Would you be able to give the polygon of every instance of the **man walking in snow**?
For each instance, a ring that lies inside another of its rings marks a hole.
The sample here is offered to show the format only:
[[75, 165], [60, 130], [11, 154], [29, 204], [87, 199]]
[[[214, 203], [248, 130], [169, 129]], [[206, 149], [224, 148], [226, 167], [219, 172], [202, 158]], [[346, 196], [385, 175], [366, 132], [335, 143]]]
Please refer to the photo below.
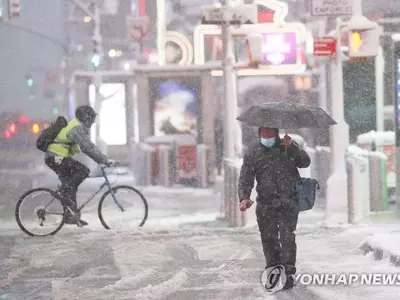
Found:
[[295, 233], [299, 211], [296, 199], [296, 185], [300, 176], [297, 168], [307, 168], [310, 164], [310, 156], [303, 150], [287, 135], [281, 141], [278, 129], [261, 127], [259, 131], [259, 139], [250, 145], [244, 157], [239, 179], [238, 190], [241, 211], [245, 211], [251, 204], [250, 196], [256, 179], [257, 202], [256, 213], [267, 268], [279, 265], [284, 265], [287, 279], [284, 289], [289, 289], [293, 287], [296, 270], [296, 256], [297, 248], [295, 240]]

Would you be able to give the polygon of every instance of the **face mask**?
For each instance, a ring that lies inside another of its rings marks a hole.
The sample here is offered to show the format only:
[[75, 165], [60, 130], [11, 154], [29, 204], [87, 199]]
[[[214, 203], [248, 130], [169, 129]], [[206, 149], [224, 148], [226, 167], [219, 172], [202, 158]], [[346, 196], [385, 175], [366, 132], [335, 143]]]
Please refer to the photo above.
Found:
[[261, 136], [260, 140], [261, 144], [268, 148], [271, 148], [275, 143], [275, 138], [267, 138], [269, 139], [263, 138]]

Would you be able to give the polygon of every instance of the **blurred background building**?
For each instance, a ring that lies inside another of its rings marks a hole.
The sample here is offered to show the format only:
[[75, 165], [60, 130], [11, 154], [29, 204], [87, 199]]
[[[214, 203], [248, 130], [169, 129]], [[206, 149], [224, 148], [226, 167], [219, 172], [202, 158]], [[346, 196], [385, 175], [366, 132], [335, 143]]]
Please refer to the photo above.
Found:
[[[55, 114], [66, 113], [68, 94], [68, 78], [73, 70], [92, 70], [91, 56], [93, 55], [93, 20], [69, 0], [21, 0], [21, 9], [20, 16], [6, 21], [7, 7], [8, 0], [0, 0], [3, 19], [0, 25], [0, 38], [4, 46], [0, 50], [0, 73], [1, 91], [0, 110], [4, 112], [20, 112], [36, 118], [52, 118]], [[141, 49], [150, 64], [156, 55], [157, 27], [157, 0], [102, 0], [97, 2], [101, 8], [101, 31], [103, 39], [104, 56], [100, 68], [104, 70], [133, 69]], [[308, 67], [307, 73], [301, 76], [279, 76], [280, 88], [274, 89], [278, 77], [250, 78], [240, 78], [238, 84], [239, 91], [247, 91], [251, 87], [249, 93], [239, 93], [239, 103], [245, 106], [255, 102], [275, 100], [282, 97], [292, 99], [306, 99], [312, 104], [317, 104], [328, 107], [329, 99], [319, 93], [325, 88], [326, 69], [320, 61], [313, 59], [310, 47], [305, 51]], [[353, 138], [358, 134], [375, 128], [376, 112], [375, 108], [374, 59], [355, 64], [344, 64], [346, 116]], [[386, 35], [382, 38], [385, 58], [385, 105], [393, 105], [393, 66], [391, 34], [400, 31], [397, 18], [400, 14], [400, 2], [393, 0], [363, 0], [364, 14], [371, 20], [382, 20]], [[193, 43], [193, 30], [200, 22], [201, 6], [217, 2], [213, 0], [165, 0], [166, 22], [166, 29], [183, 34]], [[311, 36], [323, 35], [332, 28], [333, 20], [327, 20], [326, 32], [321, 32], [320, 21], [309, 16], [309, 1], [301, 0], [287, 0], [289, 11], [286, 22], [301, 21], [308, 24]], [[150, 19], [149, 32], [142, 42], [129, 40], [127, 36], [126, 15], [147, 15]], [[215, 82], [217, 99], [223, 99], [220, 78], [216, 78]], [[271, 11], [260, 9], [260, 15], [266, 20], [271, 17]], [[171, 49], [176, 48], [171, 42], [167, 42]], [[90, 6], [91, 0], [81, 0]], [[327, 144], [326, 140], [317, 143]], [[219, 111], [223, 114], [223, 106]], [[254, 86], [255, 81], [260, 82]]]

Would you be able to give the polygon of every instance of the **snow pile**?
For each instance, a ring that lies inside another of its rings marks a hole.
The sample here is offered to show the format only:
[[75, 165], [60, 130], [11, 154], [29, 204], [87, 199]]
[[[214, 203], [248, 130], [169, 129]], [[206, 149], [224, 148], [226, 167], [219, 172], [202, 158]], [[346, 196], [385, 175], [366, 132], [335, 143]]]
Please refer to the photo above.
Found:
[[317, 152], [322, 152], [322, 151], [330, 153], [331, 151], [330, 147], [324, 146], [316, 146], [315, 149]]
[[365, 145], [367, 144], [371, 144], [375, 141], [376, 135], [376, 131], [372, 131], [374, 130], [371, 131], [363, 134], [358, 135], [357, 138], [356, 143], [359, 144]]
[[368, 245], [373, 249], [378, 249], [382, 250], [384, 256], [388, 256], [392, 255], [400, 257], [400, 246], [399, 242], [400, 238], [400, 233], [395, 234], [393, 233], [383, 233], [379, 234], [375, 234], [367, 238], [366, 239], [362, 244], [363, 245]]
[[390, 145], [395, 143], [395, 132], [393, 131], [386, 131], [384, 132], [376, 132], [375, 136], [375, 140], [377, 145]]
[[358, 146], [353, 144], [348, 147], [348, 153], [354, 155], [367, 156], [372, 156], [380, 158], [384, 160], [387, 160], [387, 156], [385, 153], [378, 151], [370, 151], [366, 149], [362, 148], [361, 148]]
[[353, 145], [349, 145], [348, 149], [348, 153], [351, 154], [366, 156], [368, 156], [370, 152], [370, 151], [367, 150], [359, 147], [357, 145], [351, 144]]
[[374, 142], [376, 146], [389, 145], [394, 145], [395, 143], [395, 132], [393, 131], [386, 131], [382, 132], [370, 131], [370, 132], [362, 134], [358, 136], [357, 137], [356, 144], [362, 146], [362, 147], [371, 148], [371, 147]]
[[175, 195], [188, 195], [188, 201], [190, 201], [190, 197], [194, 196], [198, 197], [205, 196], [213, 196], [214, 194], [212, 189], [207, 189], [195, 188], [185, 187], [178, 185], [175, 186], [170, 188], [169, 187], [157, 186], [152, 186], [142, 187], [140, 188], [141, 192], [147, 196], [148, 194], [152, 197], [156, 197], [158, 196], [163, 197]]

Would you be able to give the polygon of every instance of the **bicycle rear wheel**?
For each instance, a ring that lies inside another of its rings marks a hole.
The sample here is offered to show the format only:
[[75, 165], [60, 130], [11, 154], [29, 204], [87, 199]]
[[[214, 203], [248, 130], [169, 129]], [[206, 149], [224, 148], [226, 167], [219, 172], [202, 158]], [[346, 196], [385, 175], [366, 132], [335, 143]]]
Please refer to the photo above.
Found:
[[64, 208], [60, 201], [52, 195], [55, 193], [51, 190], [46, 188], [37, 188], [29, 191], [22, 195], [18, 201], [16, 206], [15, 215], [17, 223], [21, 230], [30, 236], [44, 236], [53, 235], [59, 231], [64, 224]]
[[130, 186], [122, 185], [114, 187], [110, 190], [104, 193], [99, 202], [98, 209], [98, 216], [103, 226], [107, 229], [120, 229], [130, 227], [140, 227], [144, 225], [148, 216], [148, 205], [144, 196], [136, 189]]

